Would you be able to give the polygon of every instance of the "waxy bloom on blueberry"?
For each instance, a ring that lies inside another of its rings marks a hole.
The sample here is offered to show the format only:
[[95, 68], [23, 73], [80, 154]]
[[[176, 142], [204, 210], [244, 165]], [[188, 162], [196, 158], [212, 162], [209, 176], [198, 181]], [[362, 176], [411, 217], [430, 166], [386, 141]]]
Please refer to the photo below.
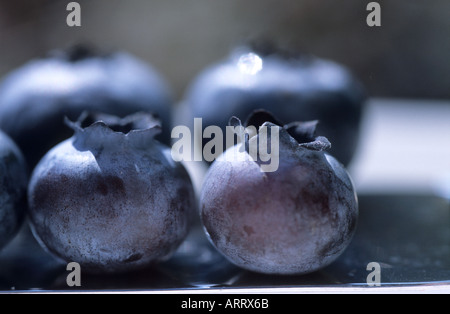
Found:
[[139, 113], [123, 119], [102, 115], [91, 120], [87, 117], [76, 123], [69, 123], [75, 131], [75, 135], [50, 151], [37, 166], [33, 174], [29, 190], [29, 203], [32, 226], [37, 237], [48, 250], [66, 261], [79, 263], [84, 271], [97, 272], [119, 272], [137, 269], [167, 258], [173, 253], [186, 237], [195, 205], [194, 192], [190, 178], [182, 165], [173, 161], [170, 155], [170, 149], [155, 140], [154, 136], [160, 132], [160, 127], [150, 114]]
[[26, 192], [28, 180], [27, 177], [27, 169], [25, 161], [22, 154], [16, 144], [6, 135], [0, 131], [0, 249], [4, 247], [14, 236], [22, 224], [26, 208]]
[[[266, 112], [257, 112], [247, 121], [247, 126], [252, 125], [256, 127], [269, 126], [279, 128], [279, 166], [277, 172], [261, 172], [261, 161], [250, 158], [244, 142], [229, 149], [217, 160], [212, 164], [206, 177], [202, 191], [200, 204], [201, 216], [204, 227], [212, 242], [219, 251], [233, 263], [245, 269], [266, 274], [303, 274], [313, 272], [327, 266], [338, 258], [349, 244], [355, 231], [358, 214], [357, 196], [350, 178], [343, 165], [325, 151], [330, 148], [330, 143], [325, 137], [315, 137], [316, 121], [293, 123], [283, 126]], [[260, 135], [256, 134], [248, 141], [257, 140]]]
[[352, 159], [358, 144], [360, 126], [366, 94], [362, 85], [345, 66], [332, 61], [312, 56], [288, 53], [276, 48], [258, 45], [250, 45], [234, 50], [227, 59], [204, 70], [193, 82], [186, 94], [184, 102], [191, 112], [193, 118], [203, 118], [203, 128], [213, 125], [225, 129], [230, 116], [246, 117], [255, 110], [264, 109], [271, 112], [283, 121], [296, 121], [319, 120], [318, 131], [333, 143], [333, 148], [329, 151], [342, 163], [347, 166]]
[[65, 115], [75, 121], [83, 111], [102, 112], [122, 117], [141, 111], [157, 114], [163, 125], [163, 131], [159, 139], [166, 144], [170, 144], [171, 95], [167, 84], [159, 73], [150, 65], [125, 52], [117, 52], [106, 54], [98, 54], [80, 45], [68, 51], [58, 51], [45, 58], [33, 60], [7, 75], [0, 85], [0, 128], [12, 138], [22, 150], [31, 170], [51, 148], [70, 137], [71, 133], [63, 123]]

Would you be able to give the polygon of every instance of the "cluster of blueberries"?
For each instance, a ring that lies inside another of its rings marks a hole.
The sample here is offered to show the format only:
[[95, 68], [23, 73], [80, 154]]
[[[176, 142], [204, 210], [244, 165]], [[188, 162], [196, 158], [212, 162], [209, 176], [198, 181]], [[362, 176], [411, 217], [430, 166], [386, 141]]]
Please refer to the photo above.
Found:
[[[0, 250], [12, 239], [27, 215], [34, 235], [47, 251], [68, 262], [78, 262], [84, 270], [96, 273], [123, 272], [138, 269], [169, 258], [186, 238], [194, 217], [200, 217], [206, 234], [218, 251], [235, 264], [245, 269], [266, 274], [302, 274], [315, 271], [333, 262], [347, 247], [355, 231], [358, 214], [357, 196], [345, 166], [349, 164], [357, 146], [359, 126], [366, 95], [361, 85], [342, 65], [315, 57], [248, 45], [234, 50], [227, 60], [208, 68], [195, 79], [182, 101], [191, 119], [202, 117], [204, 127], [213, 125], [225, 128], [231, 116], [247, 119], [247, 125], [258, 127], [268, 124], [279, 128], [279, 169], [271, 173], [262, 173], [259, 162], [248, 159], [245, 143], [230, 147], [209, 168], [198, 196], [183, 163], [174, 162], [170, 154], [170, 129], [173, 125], [173, 99], [167, 83], [153, 67], [124, 52], [100, 54], [82, 47], [52, 52], [48, 57], [32, 61], [8, 75], [0, 85], [0, 225]], [[231, 162], [225, 154], [233, 154], [243, 157]]]

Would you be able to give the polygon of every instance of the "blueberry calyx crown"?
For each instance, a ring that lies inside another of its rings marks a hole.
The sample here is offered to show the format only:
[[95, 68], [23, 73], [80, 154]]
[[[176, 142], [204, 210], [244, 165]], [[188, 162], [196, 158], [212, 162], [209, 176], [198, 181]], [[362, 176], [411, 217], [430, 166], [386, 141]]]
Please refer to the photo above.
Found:
[[127, 116], [123, 118], [112, 115], [102, 113], [84, 112], [76, 122], [70, 121], [66, 116], [65, 121], [67, 126], [74, 130], [75, 134], [75, 144], [82, 150], [98, 149], [98, 147], [110, 144], [119, 147], [121, 143], [131, 143], [132, 145], [144, 148], [149, 146], [155, 136], [161, 133], [161, 126], [160, 121], [155, 118], [152, 114], [140, 112]]
[[316, 129], [319, 122], [318, 119], [314, 121], [300, 122], [293, 122], [284, 126], [284, 128], [299, 144], [299, 146], [312, 150], [319, 151], [325, 151], [331, 149], [331, 144], [329, 140], [325, 137], [321, 136], [316, 136]]
[[[316, 136], [316, 131], [319, 121], [294, 122], [287, 124], [285, 124], [276, 119], [271, 113], [265, 110], [256, 110], [250, 114], [245, 123], [245, 127], [254, 126], [257, 130], [264, 125], [271, 125], [278, 126], [290, 136], [294, 140], [297, 142], [298, 146], [311, 150], [318, 151], [325, 151], [331, 149], [331, 143], [326, 137], [320, 136]], [[228, 125], [233, 126], [242, 125], [241, 121], [236, 117], [232, 117]], [[248, 145], [249, 135], [245, 140], [246, 148]]]

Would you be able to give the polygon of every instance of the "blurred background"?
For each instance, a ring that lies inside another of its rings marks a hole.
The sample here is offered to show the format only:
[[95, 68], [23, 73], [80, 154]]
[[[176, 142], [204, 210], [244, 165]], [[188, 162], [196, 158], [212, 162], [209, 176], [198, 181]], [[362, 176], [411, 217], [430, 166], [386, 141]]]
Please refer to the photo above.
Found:
[[[207, 66], [224, 58], [233, 47], [247, 40], [261, 37], [273, 39], [283, 45], [336, 61], [348, 67], [366, 85], [370, 98], [359, 151], [350, 169], [360, 190], [403, 188], [409, 191], [442, 188], [450, 181], [450, 87], [450, 2], [446, 0], [419, 1], [415, 0], [379, 1], [382, 8], [382, 27], [368, 27], [366, 23], [368, 1], [342, 0], [245, 0], [210, 1], [204, 0], [88, 0], [79, 0], [82, 10], [82, 27], [68, 27], [66, 23], [68, 1], [44, 0], [0, 0], [0, 77], [31, 59], [44, 56], [49, 50], [66, 47], [79, 42], [90, 43], [107, 50], [126, 50], [149, 62], [163, 74], [170, 84], [177, 100], [181, 100], [184, 92], [195, 76]], [[450, 194], [450, 187], [444, 193]]]
[[347, 65], [366, 85], [371, 95], [381, 97], [450, 98], [450, 39], [450, 2], [446, 0], [432, 0], [428, 1], [412, 0], [378, 1], [382, 8], [382, 26], [371, 28], [366, 25], [366, 6], [371, 1], [339, 0], [244, 0], [211, 1], [205, 0], [79, 0], [82, 10], [82, 26], [70, 28], [66, 24], [66, 6], [71, 1], [51, 0], [0, 0], [0, 76], [32, 58], [43, 55], [50, 49], [65, 47], [80, 41], [92, 43], [105, 48], [127, 50], [150, 62], [162, 72], [171, 83], [175, 92], [180, 95], [195, 75], [207, 65], [227, 55], [231, 48], [245, 40], [261, 36], [272, 38], [295, 49], [306, 51], [324, 58], [329, 58]]

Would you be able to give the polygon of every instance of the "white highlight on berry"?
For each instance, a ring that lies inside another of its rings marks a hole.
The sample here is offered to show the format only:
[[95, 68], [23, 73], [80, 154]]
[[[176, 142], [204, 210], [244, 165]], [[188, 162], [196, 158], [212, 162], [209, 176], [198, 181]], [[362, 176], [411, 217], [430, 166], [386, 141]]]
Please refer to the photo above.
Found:
[[242, 55], [239, 59], [237, 65], [241, 73], [249, 75], [255, 75], [260, 72], [263, 68], [263, 60], [257, 55], [253, 53], [247, 53], [249, 54]]

